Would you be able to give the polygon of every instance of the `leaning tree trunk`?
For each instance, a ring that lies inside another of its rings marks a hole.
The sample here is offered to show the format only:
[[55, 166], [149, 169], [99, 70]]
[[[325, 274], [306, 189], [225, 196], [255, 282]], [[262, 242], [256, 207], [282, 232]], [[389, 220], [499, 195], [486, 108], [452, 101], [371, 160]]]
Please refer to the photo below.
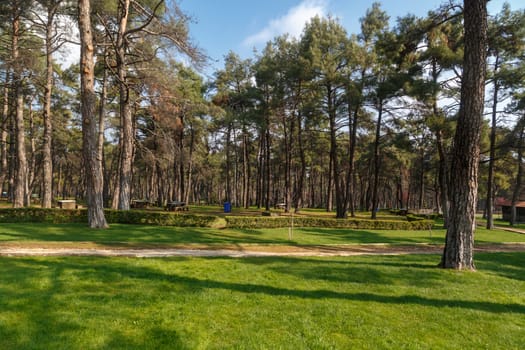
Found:
[[85, 170], [88, 214], [88, 223], [91, 228], [107, 228], [108, 226], [104, 215], [103, 204], [103, 174], [101, 163], [97, 158], [98, 154], [98, 135], [96, 105], [96, 97], [94, 89], [94, 44], [90, 16], [90, 0], [78, 0], [79, 20], [79, 27], [81, 42], [81, 58], [80, 62], [81, 74], [81, 103], [83, 146], [83, 153]]
[[452, 154], [450, 192], [451, 206], [445, 246], [440, 266], [446, 268], [474, 270], [473, 251], [477, 194], [480, 145], [479, 145], [483, 119], [484, 94], [486, 66], [487, 18], [486, 0], [464, 0], [464, 14], [465, 46], [460, 108]]

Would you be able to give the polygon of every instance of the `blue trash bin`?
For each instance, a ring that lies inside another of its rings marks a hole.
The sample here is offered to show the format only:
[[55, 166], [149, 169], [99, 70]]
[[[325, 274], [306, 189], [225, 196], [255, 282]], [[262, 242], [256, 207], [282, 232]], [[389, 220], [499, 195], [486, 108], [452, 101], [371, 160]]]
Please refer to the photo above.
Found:
[[224, 212], [226, 213], [230, 213], [231, 211], [231, 203], [229, 202], [224, 202]]

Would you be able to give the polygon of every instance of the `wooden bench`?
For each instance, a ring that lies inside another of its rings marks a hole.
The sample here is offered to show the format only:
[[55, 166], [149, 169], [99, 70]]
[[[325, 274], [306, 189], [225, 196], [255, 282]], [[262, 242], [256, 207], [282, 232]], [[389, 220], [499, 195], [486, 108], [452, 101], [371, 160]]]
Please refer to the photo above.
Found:
[[146, 200], [132, 200], [131, 203], [130, 207], [136, 209], [144, 209], [149, 207], [153, 204], [150, 201]]
[[76, 209], [76, 200], [58, 200], [57, 203], [58, 203], [58, 207], [62, 209]]
[[187, 206], [185, 202], [177, 201], [171, 201], [173, 202], [168, 202], [166, 208], [167, 211], [185, 211], [183, 210], [189, 211], [189, 207]]

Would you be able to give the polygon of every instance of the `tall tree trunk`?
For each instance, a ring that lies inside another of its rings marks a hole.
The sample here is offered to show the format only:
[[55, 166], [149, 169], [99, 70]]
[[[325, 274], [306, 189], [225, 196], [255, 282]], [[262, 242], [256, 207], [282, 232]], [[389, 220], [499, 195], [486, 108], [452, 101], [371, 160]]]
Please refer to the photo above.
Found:
[[270, 187], [271, 183], [271, 143], [270, 124], [269, 115], [267, 115], [266, 120], [265, 144], [265, 168], [264, 185], [266, 193], [265, 194], [265, 210], [268, 211], [270, 210], [270, 199], [271, 191]]
[[16, 143], [16, 157], [15, 170], [13, 207], [18, 208], [22, 207], [26, 205], [27, 181], [27, 165], [25, 145], [24, 106], [24, 97], [22, 89], [23, 80], [22, 73], [22, 67], [19, 61], [19, 49], [18, 45], [20, 33], [20, 9], [16, 1], [13, 7], [14, 13], [12, 25], [12, 56], [14, 64], [13, 77], [15, 108], [15, 121]]
[[[494, 85], [492, 107], [491, 123], [489, 164], [487, 185], [486, 208], [487, 219], [486, 228], [490, 230], [494, 228], [493, 210], [494, 202], [494, 173], [495, 153], [496, 143], [497, 121], [497, 110], [499, 94], [499, 82], [496, 76], [494, 76]], [[496, 60], [494, 64], [494, 73], [498, 72], [499, 62], [499, 55], [496, 53]]]
[[464, 17], [465, 43], [460, 107], [452, 153], [451, 176], [450, 190], [451, 196], [450, 221], [446, 236], [446, 242], [441, 262], [441, 266], [445, 268], [464, 269], [474, 269], [473, 252], [477, 195], [480, 145], [479, 145], [483, 119], [485, 76], [486, 72], [487, 16], [486, 0], [464, 0]]
[[126, 54], [127, 44], [125, 38], [129, 12], [130, 0], [119, 1], [119, 26], [117, 38], [117, 51], [116, 55], [118, 79], [119, 79], [119, 93], [120, 115], [122, 132], [121, 145], [120, 181], [119, 202], [118, 208], [121, 210], [129, 210], [131, 197], [132, 171], [133, 145], [134, 134], [133, 129], [132, 111], [130, 101], [130, 89], [127, 82], [126, 61]]
[[425, 182], [424, 180], [425, 178], [425, 171], [424, 166], [425, 168], [424, 161], [425, 161], [424, 156], [424, 150], [422, 150], [420, 161], [421, 172], [420, 173], [420, 182], [418, 206], [418, 209], [422, 209], [424, 206]]
[[107, 228], [108, 226], [104, 215], [103, 204], [103, 174], [101, 163], [97, 158], [99, 153], [97, 147], [98, 135], [96, 105], [96, 97], [94, 89], [95, 76], [94, 67], [94, 45], [90, 15], [90, 0], [78, 0], [79, 20], [79, 27], [81, 42], [81, 58], [80, 62], [81, 74], [81, 110], [82, 118], [83, 152], [86, 181], [88, 216], [88, 225], [92, 228]]
[[256, 190], [256, 205], [259, 210], [262, 206], [263, 200], [263, 189], [264, 167], [265, 169], [264, 160], [264, 135], [265, 131], [261, 130], [259, 138], [258, 147], [257, 165]]
[[102, 64], [103, 70], [103, 74], [101, 83], [101, 92], [99, 104], [98, 117], [98, 154], [97, 158], [101, 163], [101, 168], [103, 169], [104, 177], [104, 184], [103, 193], [104, 203], [107, 204], [109, 200], [109, 177], [108, 172], [105, 165], [105, 154], [104, 150], [105, 130], [105, 114], [106, 110], [107, 90], [107, 86], [108, 70], [106, 65], [108, 53], [105, 45], [103, 54], [104, 60]]
[[436, 141], [439, 157], [439, 171], [438, 176], [440, 191], [440, 200], [442, 211], [444, 226], [445, 229], [448, 228], [448, 222], [450, 206], [449, 203], [449, 187], [448, 185], [449, 181], [448, 176], [447, 165], [448, 163], [442, 138], [442, 131], [439, 129], [436, 133]]
[[372, 208], [371, 219], [377, 219], [378, 199], [379, 176], [380, 172], [380, 134], [382, 121], [383, 107], [383, 101], [379, 99], [378, 106], [378, 116], [377, 120], [374, 147], [374, 172], [372, 192]]
[[[438, 179], [440, 191], [439, 194], [439, 200], [443, 218], [443, 225], [445, 229], [448, 228], [449, 201], [448, 184], [449, 180], [448, 175], [448, 158], [445, 149], [443, 138], [443, 132], [439, 126], [434, 132], [436, 139], [436, 147], [438, 151], [439, 158], [438, 171]], [[433, 92], [432, 105], [432, 112], [435, 117], [441, 115], [437, 102], [439, 97], [438, 80], [440, 73], [436, 59], [432, 61]]]
[[[339, 201], [339, 169], [337, 157], [338, 149], [337, 145], [336, 124], [336, 115], [334, 97], [335, 92], [333, 91], [332, 86], [328, 85], [327, 88], [328, 115], [329, 119], [330, 137], [330, 148], [329, 155], [330, 159], [329, 162], [330, 166], [329, 171], [329, 176], [327, 186], [327, 211], [333, 211], [333, 188], [336, 187], [336, 205], [338, 208], [340, 204]], [[339, 211], [338, 213], [335, 215], [339, 215]]]
[[35, 170], [36, 165], [35, 156], [36, 151], [35, 140], [35, 131], [34, 118], [32, 106], [33, 102], [32, 97], [28, 104], [29, 108], [28, 112], [29, 120], [29, 151], [27, 171], [27, 179], [28, 187], [25, 193], [26, 197], [25, 202], [29, 205], [31, 202], [32, 189], [34, 184], [36, 169]]
[[55, 14], [58, 7], [58, 2], [53, 5], [49, 4], [48, 8], [46, 28], [46, 38], [45, 42], [46, 48], [46, 82], [44, 92], [44, 101], [43, 118], [44, 128], [42, 153], [43, 171], [42, 194], [42, 199], [41, 204], [43, 208], [51, 208], [52, 202], [53, 169], [52, 152], [52, 141], [53, 125], [51, 107], [52, 100], [51, 100], [53, 84], [53, 67], [54, 61], [52, 56], [53, 50], [53, 35]]
[[190, 195], [192, 187], [193, 177], [193, 155], [195, 147], [195, 131], [193, 125], [190, 124], [190, 137], [188, 155], [187, 177], [186, 190], [187, 188], [186, 195], [184, 201], [188, 204], [190, 201]]
[[292, 180], [291, 175], [292, 163], [293, 141], [292, 142], [293, 137], [295, 122], [293, 115], [288, 123], [288, 116], [283, 111], [282, 115], [284, 139], [285, 151], [285, 155], [284, 174], [285, 176], [284, 183], [285, 181], [284, 192], [285, 212], [290, 212], [292, 195]]
[[522, 188], [523, 168], [523, 146], [525, 135], [525, 123], [521, 122], [520, 130], [517, 148], [517, 173], [516, 177], [515, 186], [513, 190], [511, 205], [511, 214], [510, 225], [513, 226], [517, 224], [517, 214], [516, 205], [520, 198], [519, 199]]
[[226, 136], [226, 146], [225, 150], [226, 154], [226, 167], [225, 171], [226, 183], [225, 196], [224, 201], [232, 203], [232, 188], [230, 175], [231, 171], [231, 134], [232, 128], [231, 123], [229, 123], [227, 129]]
[[350, 134], [349, 147], [348, 170], [346, 182], [346, 214], [350, 210], [351, 217], [355, 217], [355, 196], [354, 192], [355, 188], [354, 179], [354, 170], [355, 156], [357, 137], [357, 131], [358, 115], [360, 107], [356, 106], [353, 111], [352, 116], [349, 115]]
[[249, 162], [248, 135], [248, 133], [245, 126], [243, 126], [242, 135], [243, 168], [242, 169], [243, 174], [242, 187], [242, 205], [245, 209], [249, 207], [249, 187], [250, 189], [249, 182], [250, 179]]
[[6, 68], [5, 79], [5, 83], [3, 89], [3, 104], [1, 120], [0, 127], [0, 193], [3, 192], [6, 176], [9, 172], [7, 159], [8, 159], [7, 152], [8, 154], [7, 144], [8, 130], [7, 132], [9, 117], [9, 82], [10, 76], [9, 69]]
[[305, 183], [306, 171], [307, 164], [306, 163], [305, 149], [304, 145], [303, 134], [302, 120], [301, 113], [297, 113], [297, 133], [298, 147], [300, 162], [300, 170], [298, 176], [296, 189], [295, 202], [295, 212], [298, 214], [303, 205], [303, 200]]
[[184, 200], [186, 191], [185, 184], [184, 148], [184, 118], [181, 114], [178, 119], [178, 125], [176, 126], [178, 151], [179, 158], [178, 162], [179, 190], [179, 195], [178, 200], [182, 201]]

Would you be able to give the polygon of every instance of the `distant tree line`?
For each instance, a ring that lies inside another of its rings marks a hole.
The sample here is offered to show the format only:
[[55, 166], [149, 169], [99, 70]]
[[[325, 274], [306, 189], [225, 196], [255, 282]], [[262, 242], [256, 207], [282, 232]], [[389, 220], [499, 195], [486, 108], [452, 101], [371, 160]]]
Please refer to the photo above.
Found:
[[[47, 0], [10, 0], [0, 3], [0, 73], [2, 82], [0, 133], [0, 185], [15, 207], [27, 206], [35, 196], [43, 207], [51, 207], [54, 199], [70, 197], [88, 201], [88, 192], [92, 185], [86, 165], [90, 156], [100, 167], [100, 195], [104, 206], [128, 211], [132, 199], [146, 199], [161, 206], [172, 200], [214, 204], [230, 201], [234, 206], [267, 208], [282, 203], [287, 211], [313, 207], [335, 210], [337, 217], [353, 216], [357, 210], [370, 210], [373, 218], [378, 208], [434, 208], [442, 212], [447, 223], [450, 203], [451, 165], [453, 138], [458, 118], [464, 51], [463, 7], [453, 3], [445, 4], [421, 18], [409, 15], [397, 19], [391, 28], [388, 14], [376, 3], [361, 17], [361, 33], [351, 34], [333, 17], [312, 17], [299, 38], [276, 37], [251, 59], [242, 59], [232, 51], [225, 57], [224, 66], [206, 82], [197, 72], [207, 57], [189, 40], [188, 17], [172, 2], [153, 0], [85, 1]], [[519, 201], [522, 184], [522, 154], [525, 119], [525, 13], [505, 5], [497, 15], [488, 18], [487, 78], [485, 84], [485, 114], [480, 133], [479, 197], [485, 198], [488, 222], [492, 225], [493, 204], [497, 195]], [[81, 117], [81, 75], [86, 74], [86, 65], [61, 66], [57, 58], [79, 23], [80, 3], [90, 4], [91, 43], [85, 44], [93, 49], [93, 106], [88, 119]], [[96, 142], [89, 145], [82, 136], [90, 125]]]

